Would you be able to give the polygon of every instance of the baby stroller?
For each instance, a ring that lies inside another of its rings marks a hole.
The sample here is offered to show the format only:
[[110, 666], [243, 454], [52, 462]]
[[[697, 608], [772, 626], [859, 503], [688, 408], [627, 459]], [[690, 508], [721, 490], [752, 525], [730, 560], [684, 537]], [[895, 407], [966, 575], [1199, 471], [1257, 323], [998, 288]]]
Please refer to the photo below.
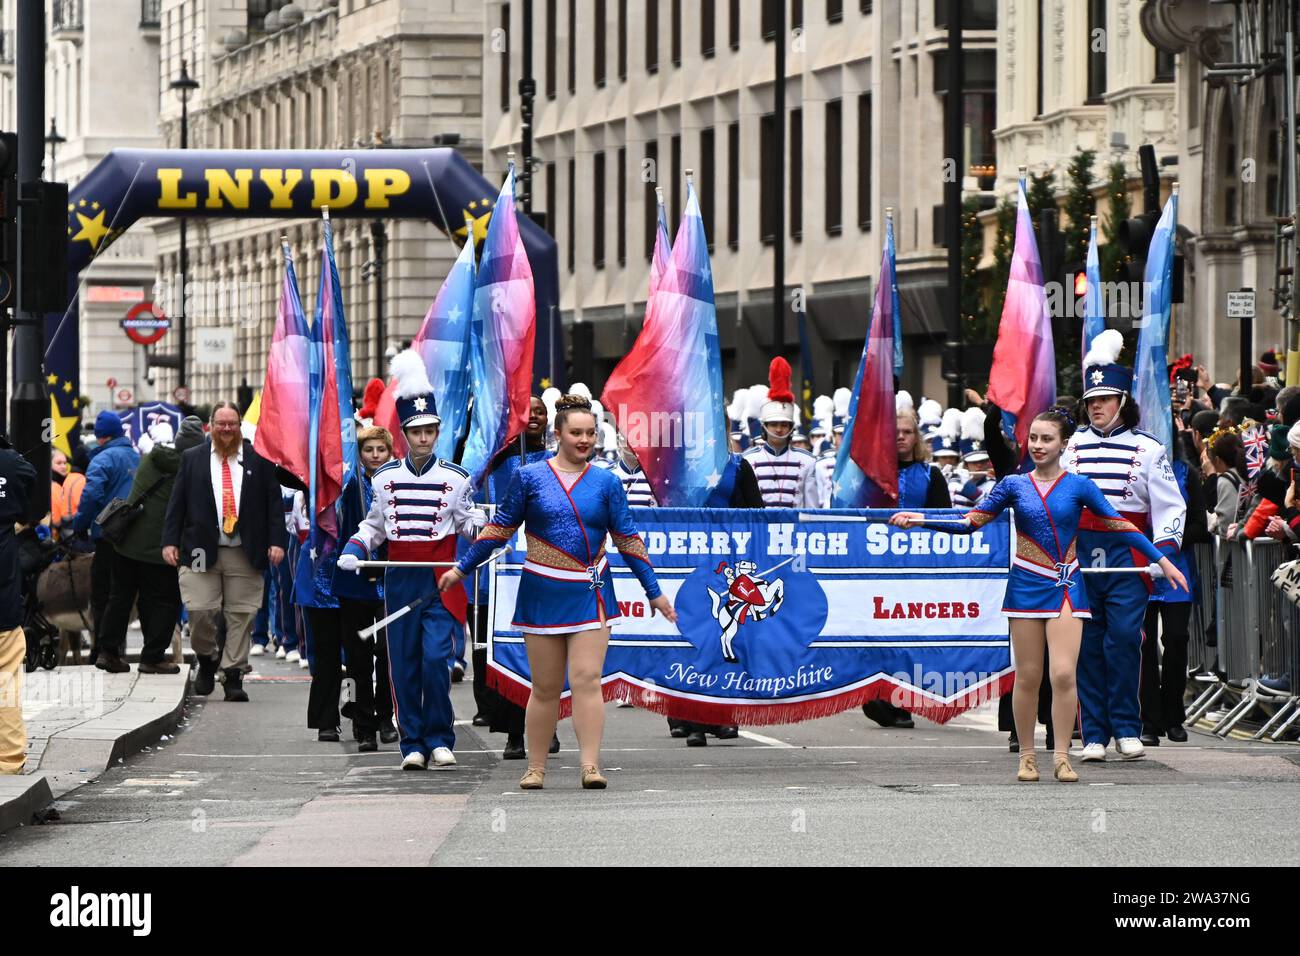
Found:
[[59, 663], [61, 630], [90, 629], [89, 616], [90, 586], [89, 582], [90, 546], [84, 536], [73, 535], [69, 529], [61, 531], [61, 540], [56, 542], [42, 534], [44, 529], [26, 528], [16, 535], [24, 598], [24, 630], [26, 641], [25, 671], [32, 672], [38, 667], [52, 671]]

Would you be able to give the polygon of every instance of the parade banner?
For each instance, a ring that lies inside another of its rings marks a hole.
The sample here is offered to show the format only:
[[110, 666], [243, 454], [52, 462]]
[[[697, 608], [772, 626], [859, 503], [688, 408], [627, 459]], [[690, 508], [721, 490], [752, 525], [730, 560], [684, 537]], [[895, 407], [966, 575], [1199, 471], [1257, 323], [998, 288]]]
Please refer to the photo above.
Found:
[[183, 414], [178, 407], [161, 401], [153, 401], [139, 404], [131, 408], [119, 411], [119, 416], [122, 420], [125, 435], [138, 450], [140, 437], [147, 433], [148, 429], [159, 421], [166, 421], [172, 426], [173, 434], [178, 433]]
[[[972, 534], [890, 527], [885, 510], [689, 509], [631, 509], [663, 589], [679, 615], [676, 626], [653, 615], [637, 581], [609, 541], [605, 546], [623, 621], [613, 626], [603, 679], [604, 694], [677, 719], [712, 724], [759, 725], [794, 722], [830, 715], [879, 698], [941, 723], [1010, 689], [1012, 677], [1008, 628], [1001, 609], [1012, 550], [1012, 529], [1006, 514]], [[524, 637], [510, 624], [522, 575], [522, 528], [493, 568], [489, 683], [520, 705], [527, 701], [530, 686]], [[566, 689], [561, 713], [570, 712]]]

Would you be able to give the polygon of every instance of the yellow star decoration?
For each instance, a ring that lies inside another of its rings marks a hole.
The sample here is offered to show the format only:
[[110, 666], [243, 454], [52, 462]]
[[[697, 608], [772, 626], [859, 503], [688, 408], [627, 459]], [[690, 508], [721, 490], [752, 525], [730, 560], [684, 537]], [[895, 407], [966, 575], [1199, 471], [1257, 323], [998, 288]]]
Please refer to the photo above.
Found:
[[543, 377], [540, 381], [540, 387], [543, 389], [547, 389], [551, 387], [551, 380], [547, 377]]
[[73, 390], [73, 385], [71, 381], [65, 381], [62, 387], [64, 392], [68, 394], [71, 394]]
[[91, 244], [93, 250], [97, 250], [102, 238], [109, 233], [110, 229], [104, 225], [105, 210], [100, 210], [97, 215], [92, 218], [86, 216], [79, 212], [75, 214], [81, 226], [80, 232], [73, 236], [73, 241], [86, 240]]
[[[470, 201], [463, 215], [473, 220], [474, 228], [473, 237], [476, 245], [480, 244], [485, 238], [492, 213], [492, 202], [487, 198]], [[456, 230], [454, 235], [464, 241], [467, 237], [467, 225]], [[476, 210], [482, 210], [481, 216]]]
[[58, 377], [55, 373], [50, 373], [47, 377], [47, 385], [57, 385], [58, 381]]
[[50, 416], [53, 427], [52, 432], [52, 445], [64, 452], [67, 456], [71, 457], [72, 451], [67, 436], [70, 430], [79, 421], [79, 416], [75, 415], [61, 416], [57, 401], [54, 395], [50, 395]]

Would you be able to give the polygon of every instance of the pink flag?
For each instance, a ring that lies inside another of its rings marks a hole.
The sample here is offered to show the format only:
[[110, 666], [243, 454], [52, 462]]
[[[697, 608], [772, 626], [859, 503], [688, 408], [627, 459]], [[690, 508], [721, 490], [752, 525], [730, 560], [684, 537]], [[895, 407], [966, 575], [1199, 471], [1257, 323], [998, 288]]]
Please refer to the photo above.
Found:
[[309, 365], [310, 333], [302, 307], [291, 255], [286, 244], [284, 248], [285, 270], [275, 328], [269, 354], [261, 401], [261, 412], [253, 446], [257, 453], [296, 477], [306, 488], [310, 476], [309, 421]]

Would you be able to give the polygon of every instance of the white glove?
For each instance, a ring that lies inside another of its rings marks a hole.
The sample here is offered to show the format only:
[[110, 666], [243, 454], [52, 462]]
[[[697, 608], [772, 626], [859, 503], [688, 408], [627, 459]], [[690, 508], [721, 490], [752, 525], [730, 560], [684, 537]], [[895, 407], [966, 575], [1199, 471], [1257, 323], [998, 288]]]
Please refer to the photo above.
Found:
[[360, 570], [359, 565], [359, 559], [355, 554], [345, 553], [338, 558], [337, 566], [340, 570], [347, 571], [351, 571], [359, 574]]

